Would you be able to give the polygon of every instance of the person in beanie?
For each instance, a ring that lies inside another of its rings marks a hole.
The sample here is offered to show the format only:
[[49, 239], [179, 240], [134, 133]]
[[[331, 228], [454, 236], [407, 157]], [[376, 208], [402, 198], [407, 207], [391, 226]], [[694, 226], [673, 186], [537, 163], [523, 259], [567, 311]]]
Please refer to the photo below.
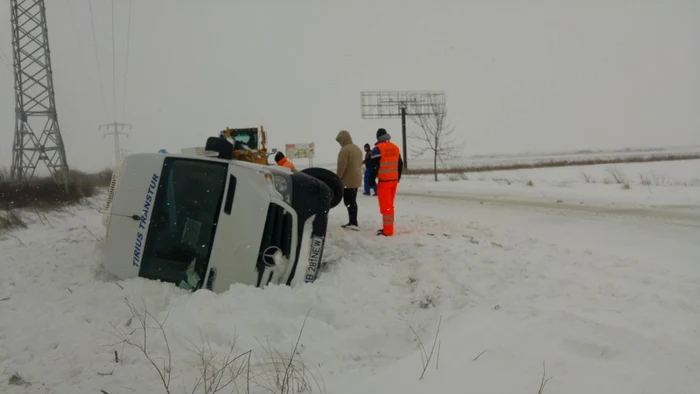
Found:
[[402, 175], [403, 163], [399, 147], [390, 141], [391, 137], [384, 128], [379, 128], [376, 133], [377, 141], [372, 151], [372, 160], [370, 180], [370, 186], [376, 186], [380, 212], [382, 216], [383, 227], [377, 231], [377, 235], [389, 236], [393, 236], [394, 232], [394, 202], [398, 184]]
[[278, 151], [275, 156], [274, 159], [277, 164], [277, 165], [281, 166], [286, 167], [292, 170], [296, 170], [294, 165], [288, 160], [282, 152]]
[[343, 201], [348, 211], [349, 219], [348, 223], [342, 226], [348, 229], [359, 230], [357, 215], [358, 215], [358, 208], [356, 200], [357, 192], [362, 183], [362, 165], [363, 157], [362, 152], [358, 146], [354, 144], [351, 136], [349, 132], [345, 130], [341, 130], [336, 137], [336, 141], [340, 144], [341, 148], [338, 154], [337, 163], [337, 169], [336, 173], [341, 180], [344, 188]]
[[[370, 167], [372, 152], [369, 144], [367, 143], [364, 145], [365, 157], [362, 164], [365, 166], [364, 179], [364, 193], [362, 194], [369, 196], [370, 194], [370, 182], [371, 172]], [[377, 190], [376, 185], [372, 188], [374, 192], [373, 196], [376, 196]]]

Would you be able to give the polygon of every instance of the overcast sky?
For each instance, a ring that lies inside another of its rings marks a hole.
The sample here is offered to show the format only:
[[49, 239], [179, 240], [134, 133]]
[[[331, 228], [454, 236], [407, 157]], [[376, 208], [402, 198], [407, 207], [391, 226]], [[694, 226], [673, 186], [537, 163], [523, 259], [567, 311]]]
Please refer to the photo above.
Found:
[[[493, 1], [451, 0], [311, 1], [133, 0], [127, 83], [124, 91], [128, 10], [129, 0], [115, 0], [116, 79], [116, 120], [134, 125], [130, 137], [122, 143], [133, 153], [204, 145], [205, 139], [226, 127], [266, 126], [271, 147], [283, 148], [285, 143], [316, 142], [318, 161], [334, 161], [339, 148], [334, 138], [340, 129], [348, 129], [358, 145], [373, 141], [377, 126], [385, 127], [400, 144], [400, 120], [372, 121], [360, 119], [360, 92], [364, 90], [443, 90], [448, 95], [449, 117], [470, 154], [700, 144], [700, 1], [646, 0]], [[90, 170], [113, 164], [113, 141], [103, 137], [97, 126], [114, 120], [112, 64], [111, 1], [92, 0], [106, 107], [103, 103], [87, 0], [51, 0], [46, 3], [59, 120], [71, 167]], [[13, 74], [0, 62], [0, 166], [10, 166], [14, 124]], [[12, 56], [8, 2], [0, 8], [0, 48], [5, 55]]]

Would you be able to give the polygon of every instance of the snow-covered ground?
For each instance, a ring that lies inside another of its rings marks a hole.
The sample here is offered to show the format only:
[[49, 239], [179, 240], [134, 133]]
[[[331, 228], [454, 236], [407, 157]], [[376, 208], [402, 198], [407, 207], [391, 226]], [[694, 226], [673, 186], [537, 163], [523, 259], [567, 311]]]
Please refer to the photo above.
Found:
[[[571, 161], [602, 160], [616, 160], [643, 157], [660, 157], [672, 155], [700, 154], [700, 146], [686, 146], [684, 147], [677, 147], [635, 150], [606, 150], [571, 152], [537, 153], [527, 153], [504, 155], [486, 155], [468, 156], [445, 160], [439, 163], [439, 167], [452, 168], [516, 164]], [[433, 161], [429, 154], [416, 158], [410, 158], [411, 168], [432, 168]]]
[[[685, 155], [700, 154], [700, 146], [679, 146], [679, 147], [615, 150], [599, 150], [541, 153], [498, 154], [490, 155], [465, 155], [452, 159], [438, 161], [438, 168], [457, 168], [487, 166], [500, 166], [518, 164], [530, 164], [554, 162], [602, 160], [615, 160], [644, 157], [663, 157], [671, 155]], [[410, 169], [428, 169], [433, 168], [433, 158], [428, 153], [416, 158], [409, 154], [408, 160]], [[316, 162], [315, 165], [335, 169], [335, 162]], [[308, 161], [303, 159], [295, 159], [294, 164], [301, 168], [308, 166]], [[393, 141], [400, 145], [400, 141]]]
[[[246, 392], [246, 381], [251, 381], [250, 393], [265, 393], [277, 357], [265, 352], [271, 348], [290, 354], [308, 312], [297, 351], [307, 368], [314, 392], [320, 392], [313, 378], [329, 393], [495, 393], [538, 392], [545, 362], [548, 381], [543, 393], [696, 393], [700, 391], [700, 224], [698, 187], [644, 185], [590, 184], [578, 179], [580, 169], [567, 168], [526, 172], [469, 174], [470, 180], [435, 182], [423, 179], [404, 179], [397, 200], [397, 237], [385, 238], [373, 235], [380, 222], [376, 198], [359, 195], [361, 232], [347, 232], [338, 227], [348, 219], [342, 205], [333, 210], [325, 255], [328, 265], [319, 282], [295, 288], [280, 286], [263, 290], [237, 285], [219, 296], [203, 290], [192, 294], [173, 286], [141, 279], [114, 282], [99, 268], [99, 240], [104, 234], [97, 209], [102, 199], [39, 219], [34, 212], [25, 215], [30, 227], [1, 236], [0, 317], [0, 368], [7, 376], [0, 383], [0, 393], [165, 393], [160, 376], [142, 353], [122, 343], [116, 332], [139, 336], [138, 323], [124, 302], [147, 308], [163, 324], [171, 352], [171, 393], [191, 392], [201, 363], [192, 349], [205, 339], [214, 352], [226, 353], [229, 342], [236, 338], [236, 355], [252, 350], [250, 376], [246, 367], [237, 381], [239, 392]], [[156, 329], [148, 330], [147, 350], [161, 370], [168, 366], [166, 344]], [[423, 369], [416, 334], [430, 354], [439, 321], [441, 326], [434, 354], [422, 380]], [[653, 167], [670, 179], [692, 179], [692, 170]], [[642, 202], [624, 199], [625, 193], [648, 190]], [[631, 177], [649, 167], [619, 167]], [[600, 183], [608, 172], [585, 167]], [[557, 202], [564, 195], [546, 194], [561, 189], [576, 200]], [[510, 186], [493, 181], [490, 177], [512, 178]], [[645, 209], [626, 210], [630, 201], [645, 205]], [[608, 195], [616, 210], [599, 198]], [[601, 187], [594, 192], [585, 191], [588, 186]]]
[[460, 196], [466, 194], [472, 197], [499, 199], [515, 198], [521, 200], [548, 202], [557, 201], [570, 204], [593, 203], [610, 206], [657, 206], [700, 205], [700, 160], [684, 160], [682, 161], [670, 161], [547, 168], [455, 174], [439, 174], [439, 182], [435, 183], [432, 175], [414, 176], [406, 176], [402, 189], [409, 193], [429, 193], [442, 196], [454, 194]]

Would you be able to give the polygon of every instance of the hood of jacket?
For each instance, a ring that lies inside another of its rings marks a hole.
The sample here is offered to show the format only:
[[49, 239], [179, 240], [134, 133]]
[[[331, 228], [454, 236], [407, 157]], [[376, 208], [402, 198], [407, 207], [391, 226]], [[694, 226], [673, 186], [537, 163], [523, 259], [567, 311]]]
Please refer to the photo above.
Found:
[[353, 143], [352, 137], [351, 136], [349, 132], [345, 130], [341, 130], [338, 134], [336, 138], [336, 141], [343, 147]]
[[352, 189], [359, 188], [362, 184], [363, 177], [362, 172], [362, 166], [363, 156], [362, 151], [353, 141], [348, 131], [342, 130], [337, 135], [336, 140], [341, 146], [338, 155], [337, 168], [336, 173], [340, 178], [344, 187]]
[[378, 144], [380, 142], [389, 141], [391, 138], [390, 134], [386, 133], [378, 138], [377, 140]]

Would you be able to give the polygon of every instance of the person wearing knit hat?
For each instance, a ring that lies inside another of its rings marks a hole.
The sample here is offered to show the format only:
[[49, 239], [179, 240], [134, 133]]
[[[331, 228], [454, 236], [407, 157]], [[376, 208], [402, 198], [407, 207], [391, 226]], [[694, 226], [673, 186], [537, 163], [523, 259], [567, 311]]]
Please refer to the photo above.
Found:
[[398, 184], [402, 175], [403, 163], [399, 147], [390, 141], [391, 137], [384, 128], [379, 128], [376, 133], [377, 141], [372, 151], [372, 159], [370, 181], [370, 186], [377, 186], [377, 195], [383, 224], [382, 228], [377, 231], [377, 235], [389, 236], [393, 236], [394, 232], [394, 202]]

